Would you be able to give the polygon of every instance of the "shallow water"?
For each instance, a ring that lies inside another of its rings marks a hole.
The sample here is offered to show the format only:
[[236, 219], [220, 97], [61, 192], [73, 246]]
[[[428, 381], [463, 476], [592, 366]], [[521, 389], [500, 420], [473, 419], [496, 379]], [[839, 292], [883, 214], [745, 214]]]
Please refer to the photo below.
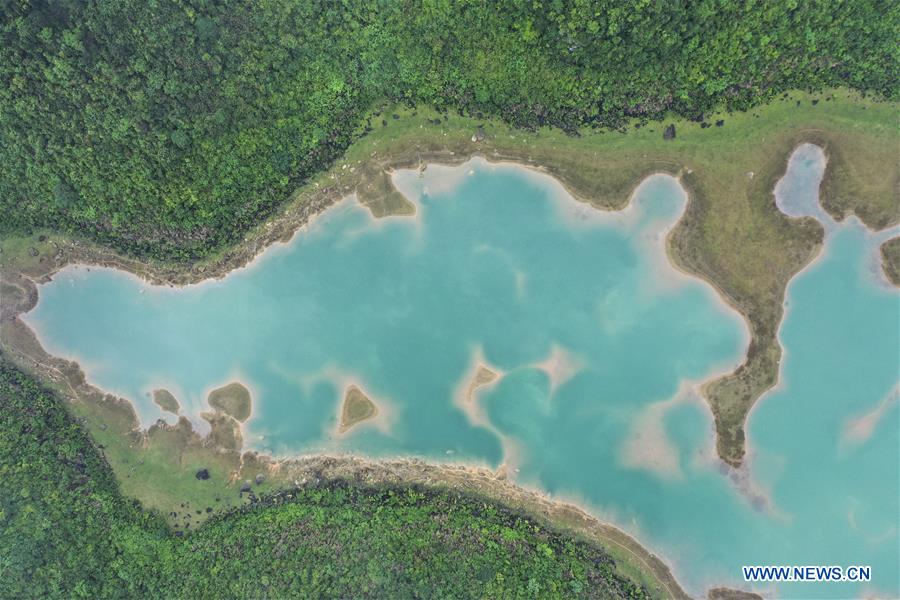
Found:
[[[745, 323], [704, 283], [674, 271], [662, 252], [665, 233], [679, 217], [685, 200], [678, 182], [667, 176], [652, 176], [639, 187], [628, 210], [605, 214], [573, 201], [552, 179], [513, 166], [496, 166], [477, 160], [456, 168], [432, 166], [422, 175], [408, 170], [395, 175], [397, 187], [417, 204], [418, 217], [375, 220], [350, 198], [322, 215], [304, 232], [223, 280], [177, 289], [153, 287], [130, 275], [105, 269], [67, 268], [41, 289], [39, 306], [25, 317], [49, 352], [79, 360], [92, 383], [133, 400], [144, 425], [165, 417], [148, 393], [159, 386], [171, 390], [199, 428], [209, 390], [236, 378], [250, 387], [255, 405], [244, 434], [250, 446], [277, 454], [348, 451], [375, 456], [411, 455], [497, 466], [504, 462], [515, 480], [580, 503], [630, 532], [667, 559], [685, 588], [699, 595], [712, 583], [741, 585], [741, 564], [872, 564], [874, 583], [765, 587], [786, 596], [839, 597], [869, 593], [900, 594], [898, 544], [900, 417], [897, 403], [899, 298], [870, 272], [877, 240], [855, 221], [830, 226], [824, 255], [792, 282], [781, 338], [786, 348], [782, 384], [751, 414], [749, 471], [730, 473], [715, 460], [711, 416], [695, 392], [698, 383], [739, 363], [748, 343]], [[782, 210], [810, 208], [824, 165], [820, 150], [806, 145], [795, 154], [779, 190]], [[381, 407], [379, 418], [340, 436], [336, 433], [341, 392], [354, 382]], [[466, 400], [465, 391], [479, 361], [503, 376]]]

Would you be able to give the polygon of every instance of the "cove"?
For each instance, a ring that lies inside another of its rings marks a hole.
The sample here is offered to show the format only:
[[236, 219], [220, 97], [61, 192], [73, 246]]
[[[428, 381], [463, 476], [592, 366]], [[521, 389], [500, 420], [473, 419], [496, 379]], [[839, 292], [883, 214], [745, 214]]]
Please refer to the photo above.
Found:
[[[758, 589], [796, 597], [898, 596], [898, 382], [898, 294], [879, 282], [871, 267], [879, 238], [855, 221], [828, 223], [824, 253], [791, 283], [780, 338], [785, 350], [780, 386], [760, 402], [749, 421], [750, 465], [739, 473], [723, 468], [715, 457], [711, 416], [696, 391], [699, 383], [740, 363], [748, 342], [745, 324], [705, 283], [676, 272], [663, 253], [665, 234], [680, 217], [686, 198], [676, 179], [656, 175], [642, 182], [625, 211], [605, 214], [572, 200], [555, 180], [517, 167], [474, 160], [457, 168], [431, 166], [423, 173], [404, 170], [393, 177], [398, 189], [416, 205], [417, 216], [375, 220], [351, 198], [324, 213], [289, 243], [271, 248], [251, 265], [223, 279], [177, 289], [151, 286], [131, 275], [107, 269], [70, 267], [41, 287], [39, 304], [25, 318], [49, 353], [78, 360], [92, 384], [132, 400], [144, 425], [168, 416], [151, 399], [153, 389], [167, 388], [200, 429], [209, 391], [236, 379], [252, 391], [252, 414], [243, 428], [247, 445], [280, 456], [319, 452], [350, 452], [372, 456], [416, 456], [505, 468], [514, 480], [576, 502], [631, 533], [664, 556], [685, 588], [698, 596], [714, 583], [745, 587], [739, 567], [746, 564], [871, 564], [874, 581], [869, 584], [783, 584]], [[825, 165], [820, 150], [805, 145], [793, 156], [779, 188], [780, 207], [787, 212], [818, 206], [816, 192]], [[341, 399], [352, 384], [378, 405], [378, 416], [340, 434]], [[470, 385], [482, 366], [497, 376], [479, 387]]]

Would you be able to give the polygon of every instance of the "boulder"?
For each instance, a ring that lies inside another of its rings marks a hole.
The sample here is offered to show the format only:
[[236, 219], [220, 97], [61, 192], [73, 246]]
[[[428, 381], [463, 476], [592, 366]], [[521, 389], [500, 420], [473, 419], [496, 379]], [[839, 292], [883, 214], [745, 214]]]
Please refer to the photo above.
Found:
[[205, 480], [209, 479], [210, 475], [208, 469], [204, 468], [197, 471], [196, 475], [195, 475], [198, 480]]
[[663, 140], [670, 140], [676, 138], [676, 132], [674, 124], [669, 124], [665, 129], [663, 135]]

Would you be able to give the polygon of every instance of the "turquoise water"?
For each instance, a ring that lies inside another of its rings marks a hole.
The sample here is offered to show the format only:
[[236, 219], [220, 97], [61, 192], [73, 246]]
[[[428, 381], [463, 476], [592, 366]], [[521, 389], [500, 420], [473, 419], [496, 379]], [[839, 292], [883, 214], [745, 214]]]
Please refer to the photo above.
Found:
[[[687, 590], [701, 595], [710, 584], [741, 585], [741, 564], [861, 564], [873, 567], [872, 584], [786, 585], [759, 588], [791, 597], [844, 597], [869, 593], [900, 595], [898, 546], [900, 415], [897, 408], [899, 297], [871, 272], [878, 241], [855, 221], [830, 225], [825, 254], [789, 286], [789, 311], [780, 335], [786, 351], [781, 385], [751, 414], [749, 468], [731, 473], [715, 459], [711, 417], [696, 393], [699, 383], [740, 363], [748, 341], [745, 324], [706, 284], [676, 272], [663, 256], [663, 237], [682, 212], [685, 195], [674, 178], [654, 175], [639, 187], [630, 207], [621, 213], [601, 213], [571, 200], [554, 180], [522, 169], [475, 160], [456, 168], [431, 166], [423, 175], [403, 171], [394, 177], [399, 189], [417, 204], [417, 217], [374, 220], [350, 198], [325, 213], [289, 243], [268, 250], [259, 260], [221, 280], [180, 289], [153, 287], [127, 274], [104, 269], [68, 268], [40, 288], [40, 303], [26, 318], [49, 352], [79, 360], [92, 383], [133, 400], [145, 425], [165, 416], [148, 395], [157, 386], [171, 390], [200, 429], [208, 391], [236, 378], [251, 388], [255, 408], [244, 435], [250, 446], [279, 455], [326, 451], [382, 456], [411, 455], [498, 467], [503, 463], [515, 480], [580, 504], [620, 526], [666, 558]], [[815, 194], [822, 167], [821, 156], [807, 146], [796, 154], [781, 188], [780, 206], [788, 211], [791, 199]], [[378, 419], [338, 436], [335, 425], [344, 388], [357, 383], [382, 409]], [[467, 400], [464, 391], [479, 362], [503, 376]]]

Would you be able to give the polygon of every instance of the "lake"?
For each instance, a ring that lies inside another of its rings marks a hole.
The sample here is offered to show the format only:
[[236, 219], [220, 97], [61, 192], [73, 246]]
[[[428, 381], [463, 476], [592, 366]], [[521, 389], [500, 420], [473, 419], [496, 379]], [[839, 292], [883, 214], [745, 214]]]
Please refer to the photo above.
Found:
[[[900, 363], [900, 294], [880, 277], [877, 250], [885, 235], [869, 232], [854, 217], [839, 225], [821, 212], [816, 197], [825, 162], [820, 149], [805, 144], [796, 151], [778, 188], [779, 206], [789, 214], [817, 216], [827, 229], [824, 253], [790, 283], [780, 338], [785, 349], [780, 384], [753, 409], [748, 426], [748, 465], [737, 472], [724, 467], [715, 454], [712, 417], [698, 393], [699, 384], [740, 364], [749, 341], [746, 323], [705, 283], [674, 270], [664, 252], [665, 235], [681, 215], [687, 197], [675, 178], [655, 174], [639, 185], [627, 210], [605, 213], [573, 200], [555, 179], [518, 167], [474, 159], [461, 166], [398, 172], [393, 182], [416, 206], [417, 216], [375, 219], [351, 197], [328, 210], [286, 244], [273, 245], [251, 264], [218, 280], [180, 288], [157, 287], [113, 269], [68, 267], [40, 288], [40, 304], [24, 318], [50, 353], [79, 361], [91, 383], [132, 400], [144, 425], [176, 418], [153, 403], [151, 390], [167, 388], [201, 431], [208, 392], [233, 380], [251, 390], [254, 411], [243, 429], [246, 445], [276, 455], [349, 452], [376, 457], [410, 456], [504, 468], [513, 480], [570, 501], [619, 526], [665, 558], [688, 593], [701, 594], [713, 583], [746, 587], [739, 567], [752, 564], [872, 565], [872, 583], [765, 585], [759, 591], [804, 597], [899, 596], [900, 409], [897, 401]], [[354, 384], [377, 405], [378, 415], [340, 434], [338, 424], [344, 391]], [[497, 376], [474, 383], [480, 368]]]

